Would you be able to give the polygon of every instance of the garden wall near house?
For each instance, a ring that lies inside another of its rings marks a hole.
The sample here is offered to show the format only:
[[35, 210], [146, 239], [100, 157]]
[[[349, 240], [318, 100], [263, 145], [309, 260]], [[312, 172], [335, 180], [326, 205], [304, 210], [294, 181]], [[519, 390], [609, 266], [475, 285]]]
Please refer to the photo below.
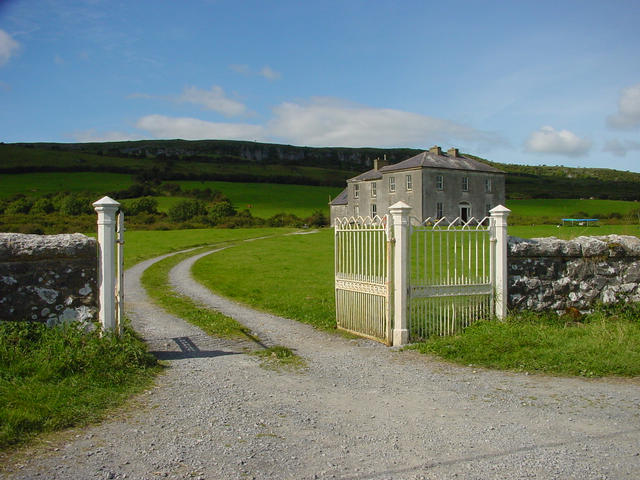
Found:
[[575, 308], [581, 311], [589, 310], [599, 302], [606, 304], [621, 301], [640, 302], [640, 238], [629, 236], [610, 235], [594, 237], [581, 237], [567, 241], [553, 237], [533, 239], [509, 238], [508, 249], [508, 302], [509, 308], [539, 311], [546, 310], [564, 311], [569, 308]]
[[96, 317], [98, 309], [97, 280], [97, 241], [82, 234], [35, 235], [8, 233], [0, 233], [0, 320], [47, 322], [49, 325], [74, 320], [87, 321]]

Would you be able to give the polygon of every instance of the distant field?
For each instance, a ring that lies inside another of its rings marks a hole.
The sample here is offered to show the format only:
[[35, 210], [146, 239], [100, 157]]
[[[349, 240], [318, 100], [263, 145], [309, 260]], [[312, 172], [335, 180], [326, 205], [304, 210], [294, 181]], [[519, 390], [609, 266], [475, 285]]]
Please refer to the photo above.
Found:
[[632, 211], [640, 208], [640, 202], [611, 200], [587, 199], [529, 199], [525, 200], [507, 200], [507, 207], [511, 209], [514, 215], [518, 215], [524, 217], [547, 217], [560, 223], [562, 218], [566, 218], [575, 217], [579, 212], [586, 213], [588, 218], [598, 218], [616, 212], [622, 215], [628, 215]]
[[342, 188], [332, 187], [292, 185], [253, 183], [183, 181], [179, 183], [183, 190], [198, 188], [209, 188], [218, 190], [227, 195], [238, 210], [242, 210], [248, 208], [255, 217], [267, 218], [281, 212], [292, 213], [302, 218], [310, 216], [316, 208], [328, 213], [329, 197], [333, 198], [341, 192]]
[[534, 226], [518, 225], [508, 226], [508, 235], [524, 238], [530, 238], [554, 236], [563, 239], [571, 239], [580, 236], [594, 236], [614, 234], [623, 235], [631, 235], [640, 237], [640, 225], [603, 225], [599, 227], [558, 227], [554, 225], [538, 225]]
[[64, 192], [79, 192], [84, 191], [95, 192], [97, 194], [125, 189], [133, 184], [132, 175], [112, 173], [81, 172], [71, 173], [37, 173], [15, 174], [0, 174], [0, 198], [6, 198], [18, 193], [22, 193], [29, 196], [40, 196], [51, 193]]

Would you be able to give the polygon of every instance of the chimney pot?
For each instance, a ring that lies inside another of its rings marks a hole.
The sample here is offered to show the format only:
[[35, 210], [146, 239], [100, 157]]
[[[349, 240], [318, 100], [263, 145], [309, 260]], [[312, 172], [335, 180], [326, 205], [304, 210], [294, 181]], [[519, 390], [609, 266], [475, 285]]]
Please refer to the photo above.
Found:
[[448, 153], [449, 156], [454, 157], [458, 157], [459, 151], [457, 148], [450, 148], [447, 153]]

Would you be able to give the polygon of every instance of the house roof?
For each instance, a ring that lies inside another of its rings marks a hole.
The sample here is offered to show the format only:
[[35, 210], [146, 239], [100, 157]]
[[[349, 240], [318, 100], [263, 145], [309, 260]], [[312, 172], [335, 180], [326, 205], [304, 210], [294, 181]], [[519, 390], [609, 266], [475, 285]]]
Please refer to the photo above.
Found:
[[381, 179], [382, 175], [379, 170], [373, 169], [370, 170], [350, 179], [347, 180], [348, 182], [353, 181], [359, 181], [374, 180]]
[[[498, 169], [468, 157], [460, 155], [452, 156], [444, 152], [439, 154], [429, 151], [425, 151], [413, 157], [395, 164], [382, 167], [378, 173], [382, 173], [421, 167], [447, 169], [463, 170], [478, 171], [494, 173], [506, 173]], [[365, 180], [356, 177], [351, 180]], [[361, 175], [368, 175], [371, 172], [367, 172]]]
[[348, 203], [348, 191], [345, 187], [345, 189], [328, 204], [332, 206], [337, 205], [347, 205]]

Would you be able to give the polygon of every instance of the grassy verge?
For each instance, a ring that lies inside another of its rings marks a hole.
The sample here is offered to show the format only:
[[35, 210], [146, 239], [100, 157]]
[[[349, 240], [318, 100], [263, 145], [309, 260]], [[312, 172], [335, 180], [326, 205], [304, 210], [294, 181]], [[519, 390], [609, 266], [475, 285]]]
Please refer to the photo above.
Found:
[[558, 316], [554, 313], [536, 314], [525, 312], [511, 315], [505, 322], [481, 321], [469, 327], [460, 335], [448, 337], [432, 337], [428, 341], [408, 347], [424, 353], [435, 354], [455, 363], [507, 370], [590, 377], [613, 376], [640, 376], [640, 305], [632, 304], [608, 308], [600, 308], [578, 320], [564, 316]]
[[275, 314], [307, 323], [326, 330], [335, 329], [333, 241], [333, 229], [326, 229], [316, 233], [275, 237], [255, 242], [248, 242], [203, 258], [195, 264], [192, 271], [195, 278], [208, 288], [225, 296]]
[[277, 370], [300, 371], [306, 367], [306, 362], [289, 348], [281, 346], [276, 346], [264, 349], [257, 350], [252, 354], [262, 358], [262, 367], [269, 369]]
[[94, 422], [103, 418], [107, 409], [120, 405], [124, 399], [150, 385], [154, 374], [159, 368], [155, 358], [148, 353], [143, 343], [128, 328], [120, 338], [110, 335], [100, 336], [97, 331], [89, 333], [83, 332], [74, 324], [48, 328], [42, 324], [5, 322], [0, 324], [0, 449], [23, 443], [36, 434]]
[[238, 337], [250, 335], [248, 329], [233, 319], [216, 311], [200, 306], [190, 299], [175, 292], [168, 284], [168, 275], [170, 270], [181, 261], [200, 252], [201, 251], [191, 251], [174, 255], [154, 264], [145, 271], [142, 276], [142, 284], [153, 301], [170, 313], [179, 317], [197, 326], [210, 335], [226, 337]]
[[193, 247], [241, 240], [291, 232], [295, 229], [279, 228], [249, 228], [227, 229], [212, 229], [169, 230], [165, 231], [125, 231], [125, 266], [129, 267], [143, 260], [155, 257], [163, 254]]

